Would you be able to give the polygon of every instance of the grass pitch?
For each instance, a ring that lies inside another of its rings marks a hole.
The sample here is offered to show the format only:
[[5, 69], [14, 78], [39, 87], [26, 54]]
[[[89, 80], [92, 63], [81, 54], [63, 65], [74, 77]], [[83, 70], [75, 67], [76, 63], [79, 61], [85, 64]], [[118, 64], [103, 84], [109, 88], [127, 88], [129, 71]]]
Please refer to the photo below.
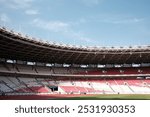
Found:
[[70, 94], [61, 95], [55, 94], [57, 95], [26, 95], [10, 96], [0, 96], [0, 100], [150, 100], [150, 94], [101, 94], [93, 95], [85, 94], [87, 95], [73, 94], [74, 95]]
[[87, 95], [81, 96], [73, 97], [61, 98], [57, 98], [60, 100], [150, 100], [150, 94], [111, 94], [107, 95], [109, 94], [104, 95], [100, 94], [102, 95], [93, 95], [87, 96], [89, 95], [85, 96]]

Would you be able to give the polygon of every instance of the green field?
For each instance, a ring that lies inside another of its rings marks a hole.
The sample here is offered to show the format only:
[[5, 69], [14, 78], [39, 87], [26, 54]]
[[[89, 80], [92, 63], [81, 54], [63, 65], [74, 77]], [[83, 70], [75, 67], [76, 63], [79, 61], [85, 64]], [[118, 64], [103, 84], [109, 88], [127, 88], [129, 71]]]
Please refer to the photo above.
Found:
[[117, 95], [119, 94], [114, 94], [104, 95], [100, 94], [102, 95], [98, 95], [86, 96], [87, 95], [83, 96], [73, 97], [62, 98], [58, 98], [58, 99], [63, 100], [150, 100], [150, 94], [121, 94]]

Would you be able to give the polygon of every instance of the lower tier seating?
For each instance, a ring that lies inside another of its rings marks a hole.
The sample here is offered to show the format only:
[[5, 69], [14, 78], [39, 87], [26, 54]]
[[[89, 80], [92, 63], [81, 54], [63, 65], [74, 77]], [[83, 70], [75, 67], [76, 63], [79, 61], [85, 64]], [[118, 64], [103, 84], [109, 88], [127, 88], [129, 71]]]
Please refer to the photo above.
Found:
[[[150, 81], [149, 79], [145, 80], [129, 79], [131, 78], [125, 79], [115, 79], [89, 80], [54, 80], [56, 81], [46, 78], [48, 79], [40, 78], [41, 79], [35, 78], [24, 78], [18, 77], [20, 78], [12, 77], [8, 77], [0, 76], [0, 92], [7, 93], [54, 93], [52, 92], [59, 93], [84, 93], [111, 94], [142, 94], [147, 93], [145, 94], [150, 94]], [[58, 87], [58, 90], [54, 91], [51, 91], [53, 90], [49, 87]]]

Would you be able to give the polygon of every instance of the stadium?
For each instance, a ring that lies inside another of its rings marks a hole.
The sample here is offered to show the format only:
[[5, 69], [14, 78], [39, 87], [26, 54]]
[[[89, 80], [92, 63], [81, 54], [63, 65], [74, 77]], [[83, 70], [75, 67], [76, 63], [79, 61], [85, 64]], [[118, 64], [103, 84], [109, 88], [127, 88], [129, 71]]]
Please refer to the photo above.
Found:
[[144, 99], [145, 95], [149, 96], [150, 92], [150, 46], [142, 46], [116, 47], [94, 47], [76, 46], [53, 43], [45, 42], [29, 36], [18, 33], [5, 27], [1, 27], [0, 30], [0, 95], [0, 99], [62, 99], [60, 98], [67, 99], [76, 99], [73, 97], [86, 97], [91, 96], [93, 100], [95, 95], [101, 95], [105, 100], [105, 96], [112, 97], [109, 99], [112, 99], [114, 95], [127, 96], [134, 96], [135, 97], [139, 95]]

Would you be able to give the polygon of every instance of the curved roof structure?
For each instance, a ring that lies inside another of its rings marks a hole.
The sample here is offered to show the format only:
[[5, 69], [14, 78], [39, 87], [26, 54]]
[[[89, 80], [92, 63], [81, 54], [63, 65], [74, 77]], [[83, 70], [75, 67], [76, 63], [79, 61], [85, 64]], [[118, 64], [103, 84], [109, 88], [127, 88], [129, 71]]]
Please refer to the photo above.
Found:
[[17, 60], [29, 61], [38, 62], [52, 63], [65, 64], [63, 63], [70, 64], [120, 64], [130, 64], [134, 63], [138, 64], [143, 63], [150, 63], [150, 46], [137, 46], [131, 47], [133, 46], [127, 47], [118, 47], [120, 48], [114, 47], [82, 47], [84, 46], [79, 47], [68, 45], [59, 44], [46, 42], [25, 36], [19, 33], [15, 33], [14, 31], [10, 30], [7, 29], [3, 27], [4, 28], [0, 28], [0, 58], [4, 58], [8, 59]]

